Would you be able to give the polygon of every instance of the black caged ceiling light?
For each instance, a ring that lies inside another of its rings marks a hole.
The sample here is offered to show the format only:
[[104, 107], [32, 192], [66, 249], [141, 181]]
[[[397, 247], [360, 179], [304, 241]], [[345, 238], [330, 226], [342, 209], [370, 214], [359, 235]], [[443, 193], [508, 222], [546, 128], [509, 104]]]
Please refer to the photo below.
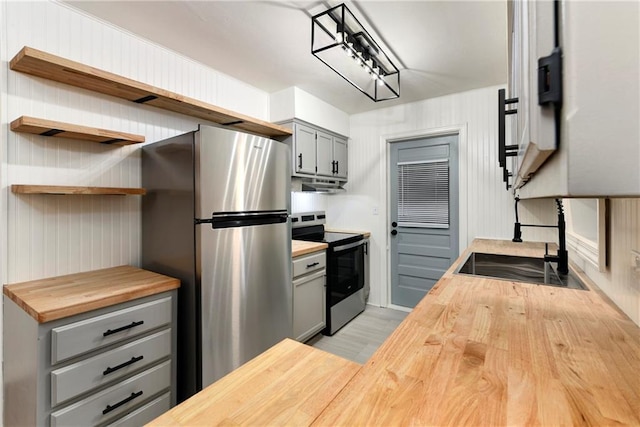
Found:
[[312, 17], [311, 49], [313, 54], [330, 68], [375, 102], [398, 98], [400, 94], [400, 74], [397, 68], [355, 17], [345, 4], [341, 4]]

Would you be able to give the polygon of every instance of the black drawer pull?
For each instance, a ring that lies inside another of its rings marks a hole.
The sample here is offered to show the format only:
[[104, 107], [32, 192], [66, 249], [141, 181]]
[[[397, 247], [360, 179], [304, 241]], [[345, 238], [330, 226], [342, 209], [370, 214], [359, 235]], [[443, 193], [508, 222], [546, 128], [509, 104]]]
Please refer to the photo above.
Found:
[[144, 324], [144, 321], [140, 321], [136, 322], [135, 321], [130, 324], [113, 330], [110, 329], [104, 332], [103, 335], [105, 337], [131, 328]]
[[117, 403], [113, 405], [107, 405], [105, 409], [101, 412], [105, 415], [110, 412], [125, 404], [142, 395], [143, 391], [142, 390], [136, 393], [133, 393], [128, 397]]
[[112, 368], [108, 367], [103, 371], [103, 375], [107, 375], [125, 367], [133, 364], [143, 359], [143, 355], [136, 357], [132, 357], [130, 360], [123, 363]]
[[319, 262], [315, 262], [310, 264], [309, 265], [308, 263], [306, 267], [309, 268], [313, 267], [320, 264]]

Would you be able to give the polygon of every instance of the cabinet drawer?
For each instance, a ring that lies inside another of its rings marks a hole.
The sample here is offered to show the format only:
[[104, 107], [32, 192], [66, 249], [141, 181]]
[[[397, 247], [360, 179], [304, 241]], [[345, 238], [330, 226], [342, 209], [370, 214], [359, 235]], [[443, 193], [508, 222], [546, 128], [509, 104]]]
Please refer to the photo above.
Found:
[[51, 406], [54, 407], [63, 402], [102, 385], [123, 377], [169, 355], [171, 351], [171, 330], [167, 329], [109, 351], [56, 370], [51, 373]]
[[307, 273], [322, 269], [326, 267], [326, 256], [324, 251], [321, 251], [293, 259], [293, 276], [294, 278]]
[[170, 296], [158, 300], [138, 305], [99, 316], [52, 329], [51, 334], [52, 351], [51, 356], [52, 365], [72, 357], [139, 334], [171, 322], [171, 312], [172, 306]]
[[170, 409], [171, 405], [170, 393], [166, 393], [124, 417], [108, 425], [110, 427], [138, 427], [146, 424], [158, 417]]
[[166, 361], [126, 380], [65, 408], [51, 413], [51, 426], [90, 426], [104, 423], [128, 411], [150, 397], [170, 387], [171, 375], [171, 361]]

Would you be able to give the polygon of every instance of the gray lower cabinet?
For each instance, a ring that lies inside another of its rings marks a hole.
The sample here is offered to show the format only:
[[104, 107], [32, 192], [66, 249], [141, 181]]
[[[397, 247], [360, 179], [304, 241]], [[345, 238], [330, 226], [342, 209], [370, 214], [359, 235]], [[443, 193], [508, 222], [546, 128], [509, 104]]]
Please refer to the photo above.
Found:
[[175, 357], [176, 291], [169, 291], [45, 323], [38, 323], [8, 297], [4, 296], [4, 355], [5, 425], [96, 426], [108, 425], [133, 426], [145, 424], [169, 409], [175, 402]]
[[297, 257], [293, 259], [293, 302], [294, 308], [293, 335], [296, 340], [304, 342], [325, 328], [326, 322], [326, 256], [324, 251]]

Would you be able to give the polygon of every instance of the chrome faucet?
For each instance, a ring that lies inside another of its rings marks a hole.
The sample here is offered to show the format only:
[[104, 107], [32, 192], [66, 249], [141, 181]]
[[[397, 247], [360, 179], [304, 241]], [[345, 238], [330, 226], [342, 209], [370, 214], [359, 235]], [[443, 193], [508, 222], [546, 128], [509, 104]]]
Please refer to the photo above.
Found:
[[557, 262], [558, 265], [557, 270], [559, 274], [568, 274], [568, 253], [566, 247], [566, 226], [562, 201], [559, 199], [555, 199], [558, 211], [558, 221], [557, 225], [548, 225], [522, 224], [519, 222], [518, 211], [518, 202], [521, 200], [516, 195], [515, 200], [515, 218], [513, 242], [522, 242], [522, 227], [558, 228], [559, 242], [559, 248], [556, 255], [548, 255], [548, 245], [545, 245], [545, 254], [544, 258], [545, 264], [545, 270], [547, 270], [547, 264], [551, 262]]

